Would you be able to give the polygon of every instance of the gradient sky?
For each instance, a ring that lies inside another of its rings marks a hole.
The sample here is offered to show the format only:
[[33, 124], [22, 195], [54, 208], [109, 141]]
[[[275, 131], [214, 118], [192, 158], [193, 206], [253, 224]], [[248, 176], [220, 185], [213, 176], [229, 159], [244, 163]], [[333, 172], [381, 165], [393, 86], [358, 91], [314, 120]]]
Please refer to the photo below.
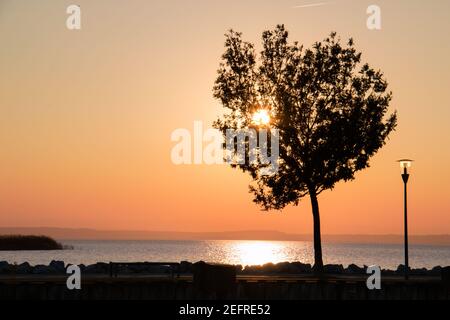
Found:
[[[410, 231], [414, 234], [435, 234], [450, 233], [450, 94], [450, 2], [446, 0], [425, 1], [389, 0], [354, 1], [336, 0], [323, 5], [300, 8], [294, 7], [323, 1], [284, 0], [280, 1], [233, 0], [223, 1], [201, 0], [184, 1], [92, 0], [64, 1], [0, 0], [0, 226], [39, 226], [188, 231], [222, 231], [260, 229], [300, 233], [312, 233], [312, 215], [308, 197], [297, 207], [288, 207], [283, 212], [264, 213], [254, 204], [248, 190], [249, 176], [224, 165], [175, 166], [171, 161], [171, 132], [178, 128], [193, 129], [193, 121], [200, 120], [209, 125], [223, 111], [212, 95], [212, 87], [224, 45], [224, 33], [230, 28], [243, 32], [246, 39], [259, 44], [262, 31], [284, 22], [291, 38], [308, 46], [335, 30], [343, 38], [353, 37], [366, 62], [383, 71], [395, 96], [391, 107], [399, 112], [399, 126], [388, 143], [371, 161], [371, 168], [357, 174], [356, 181], [338, 184], [335, 190], [323, 193], [320, 198], [323, 234], [402, 234], [402, 183], [396, 159], [408, 157], [416, 160], [410, 182]], [[65, 27], [67, 5], [80, 4], [82, 12], [82, 30], [70, 31]], [[366, 27], [366, 9], [373, 3], [382, 8], [382, 31], [369, 31]]]

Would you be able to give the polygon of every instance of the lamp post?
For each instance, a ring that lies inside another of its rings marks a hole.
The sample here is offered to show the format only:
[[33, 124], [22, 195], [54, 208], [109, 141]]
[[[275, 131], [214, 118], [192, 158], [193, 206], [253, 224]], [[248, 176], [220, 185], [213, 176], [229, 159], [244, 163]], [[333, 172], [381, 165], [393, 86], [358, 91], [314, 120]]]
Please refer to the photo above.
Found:
[[413, 160], [403, 159], [398, 161], [400, 165], [402, 172], [401, 176], [404, 183], [404, 243], [405, 265], [405, 280], [408, 280], [409, 276], [408, 274], [409, 270], [409, 266], [408, 243], [408, 230], [407, 207], [407, 184], [409, 179], [410, 173], [409, 173]]

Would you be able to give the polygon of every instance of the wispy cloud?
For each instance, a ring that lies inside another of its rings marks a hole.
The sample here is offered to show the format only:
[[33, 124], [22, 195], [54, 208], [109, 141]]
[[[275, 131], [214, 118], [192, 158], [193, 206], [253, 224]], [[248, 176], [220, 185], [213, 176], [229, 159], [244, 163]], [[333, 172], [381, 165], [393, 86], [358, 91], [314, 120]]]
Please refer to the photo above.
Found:
[[299, 5], [292, 7], [295, 8], [305, 8], [314, 7], [323, 6], [328, 4], [332, 4], [334, 2], [317, 2], [319, 3], [314, 3]]

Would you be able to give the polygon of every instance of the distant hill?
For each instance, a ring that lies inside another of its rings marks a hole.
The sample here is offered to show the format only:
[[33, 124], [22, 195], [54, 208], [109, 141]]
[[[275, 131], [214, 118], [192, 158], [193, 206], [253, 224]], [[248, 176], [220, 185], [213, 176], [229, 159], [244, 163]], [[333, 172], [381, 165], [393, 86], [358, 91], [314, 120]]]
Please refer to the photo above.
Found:
[[[231, 232], [182, 232], [129, 230], [131, 231], [117, 230], [73, 229], [71, 228], [52, 228], [48, 227], [30, 228], [0, 228], [0, 235], [14, 235], [21, 234], [46, 235], [61, 240], [251, 240], [296, 241], [312, 241], [312, 235], [302, 234], [292, 234], [275, 231], [259, 230], [229, 231]], [[340, 243], [369, 243], [392, 244], [403, 243], [403, 235], [323, 235], [323, 242]], [[415, 244], [450, 245], [450, 235], [414, 235], [410, 237], [410, 242]]]

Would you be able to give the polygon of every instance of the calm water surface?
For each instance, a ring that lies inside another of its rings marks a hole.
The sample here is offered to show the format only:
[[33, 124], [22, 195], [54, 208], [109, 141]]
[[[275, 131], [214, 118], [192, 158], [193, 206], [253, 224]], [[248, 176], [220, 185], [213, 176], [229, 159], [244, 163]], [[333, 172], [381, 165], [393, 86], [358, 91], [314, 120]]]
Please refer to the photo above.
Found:
[[[78, 264], [91, 264], [97, 262], [121, 261], [136, 262], [148, 261], [163, 262], [178, 262], [183, 260], [193, 262], [201, 260], [211, 262], [247, 265], [263, 264], [268, 262], [299, 261], [306, 263], [312, 263], [313, 255], [313, 247], [311, 242], [253, 241], [209, 241], [63, 241], [63, 245], [72, 245], [74, 249], [58, 251], [34, 251], [0, 252], [0, 260], [19, 263], [27, 261], [31, 264], [47, 264], [52, 260], [62, 260], [67, 263]], [[360, 265], [379, 265], [384, 268], [396, 268], [403, 260], [403, 250], [402, 245], [357, 244], [324, 244], [324, 262], [347, 265], [353, 263]], [[410, 247], [410, 266], [415, 267], [424, 267], [429, 268], [439, 265], [450, 265], [450, 246], [435, 246], [422, 245]]]

